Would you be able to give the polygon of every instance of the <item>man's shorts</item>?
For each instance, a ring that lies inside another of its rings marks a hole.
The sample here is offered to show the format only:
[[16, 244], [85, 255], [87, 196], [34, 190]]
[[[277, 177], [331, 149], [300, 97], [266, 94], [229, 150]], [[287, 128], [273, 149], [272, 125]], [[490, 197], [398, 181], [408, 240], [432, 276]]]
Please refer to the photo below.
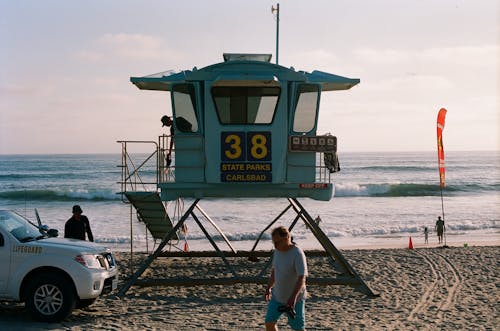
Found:
[[[290, 327], [294, 330], [305, 330], [305, 300], [301, 300], [296, 302], [295, 309], [296, 315], [294, 319], [291, 318], [285, 313], [288, 319], [288, 323]], [[265, 321], [266, 323], [271, 322], [277, 322], [283, 313], [283, 312], [278, 311], [278, 307], [286, 304], [278, 302], [273, 299], [271, 299], [268, 304], [266, 316]]]

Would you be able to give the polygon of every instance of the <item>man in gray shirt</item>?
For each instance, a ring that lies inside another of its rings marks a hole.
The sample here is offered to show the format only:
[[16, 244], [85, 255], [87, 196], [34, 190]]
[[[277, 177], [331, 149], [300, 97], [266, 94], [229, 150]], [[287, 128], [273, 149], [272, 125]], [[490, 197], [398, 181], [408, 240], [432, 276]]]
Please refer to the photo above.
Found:
[[265, 320], [266, 330], [277, 330], [277, 321], [284, 312], [288, 317], [288, 323], [293, 330], [305, 330], [305, 306], [306, 290], [307, 264], [305, 255], [303, 251], [291, 241], [291, 235], [286, 227], [281, 226], [272, 230], [272, 238], [275, 248], [271, 273], [265, 295], [266, 301], [269, 301]]

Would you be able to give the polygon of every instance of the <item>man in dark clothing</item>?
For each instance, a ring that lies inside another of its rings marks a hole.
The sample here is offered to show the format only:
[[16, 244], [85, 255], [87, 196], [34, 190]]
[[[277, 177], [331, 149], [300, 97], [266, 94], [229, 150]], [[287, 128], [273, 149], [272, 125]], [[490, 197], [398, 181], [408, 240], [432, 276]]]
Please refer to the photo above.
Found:
[[66, 222], [65, 227], [65, 233], [64, 238], [71, 238], [76, 239], [85, 240], [85, 234], [87, 234], [88, 240], [92, 242], [94, 241], [93, 236], [88, 218], [84, 215], [82, 215], [82, 210], [79, 205], [75, 205], [72, 210], [73, 216]]
[[442, 217], [440, 216], [438, 216], [438, 220], [436, 221], [435, 230], [437, 230], [438, 240], [440, 245], [443, 241], [443, 236], [445, 228], [444, 220], [440, 218]]
[[164, 115], [161, 119], [162, 125], [163, 123], [162, 127], [166, 126], [170, 128], [170, 139], [169, 150], [166, 157], [167, 163], [167, 167], [170, 166], [172, 160], [171, 157], [172, 149], [174, 141], [174, 134], [173, 122], [170, 116]]

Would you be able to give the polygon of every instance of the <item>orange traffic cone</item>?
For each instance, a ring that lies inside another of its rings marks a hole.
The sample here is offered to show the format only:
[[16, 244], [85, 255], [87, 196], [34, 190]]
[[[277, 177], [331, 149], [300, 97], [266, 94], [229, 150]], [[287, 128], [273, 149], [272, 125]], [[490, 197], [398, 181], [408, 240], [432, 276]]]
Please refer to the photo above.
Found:
[[409, 247], [407, 248], [412, 249], [413, 249], [412, 239], [410, 235], [409, 240]]
[[185, 241], [184, 246], [184, 252], [188, 252], [189, 251], [189, 247], [187, 241]]

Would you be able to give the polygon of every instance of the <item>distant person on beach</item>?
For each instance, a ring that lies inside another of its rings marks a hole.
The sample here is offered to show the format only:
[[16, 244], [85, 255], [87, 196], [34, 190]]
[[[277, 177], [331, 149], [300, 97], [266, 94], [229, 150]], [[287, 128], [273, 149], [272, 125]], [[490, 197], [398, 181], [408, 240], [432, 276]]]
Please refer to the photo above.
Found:
[[73, 215], [65, 224], [65, 231], [64, 238], [70, 238], [82, 240], [85, 240], [87, 235], [89, 241], [93, 242], [94, 240], [90, 225], [88, 218], [84, 215], [82, 215], [83, 211], [79, 205], [75, 205], [72, 209]]
[[272, 232], [272, 239], [275, 248], [272, 263], [272, 268], [265, 294], [265, 299], [268, 303], [265, 321], [266, 330], [277, 330], [277, 321], [284, 312], [288, 318], [288, 323], [293, 330], [305, 330], [305, 309], [306, 287], [306, 279], [308, 272], [306, 258], [304, 252], [297, 246], [292, 241], [290, 233], [286, 227], [281, 226], [276, 228]]
[[428, 244], [428, 228], [426, 227], [424, 227], [424, 232], [425, 244]]
[[162, 126], [162, 127], [166, 126], [170, 128], [170, 140], [169, 149], [166, 158], [167, 163], [167, 167], [169, 167], [172, 161], [171, 156], [174, 140], [174, 133], [173, 122], [170, 116], [165, 115], [161, 118]]
[[319, 225], [322, 220], [319, 214], [315, 219], [316, 220], [314, 220], [317, 225]]
[[440, 216], [438, 216], [438, 220], [436, 222], [435, 228], [437, 232], [439, 244], [441, 244], [443, 241], [443, 234], [445, 229], [444, 220], [442, 220]]

